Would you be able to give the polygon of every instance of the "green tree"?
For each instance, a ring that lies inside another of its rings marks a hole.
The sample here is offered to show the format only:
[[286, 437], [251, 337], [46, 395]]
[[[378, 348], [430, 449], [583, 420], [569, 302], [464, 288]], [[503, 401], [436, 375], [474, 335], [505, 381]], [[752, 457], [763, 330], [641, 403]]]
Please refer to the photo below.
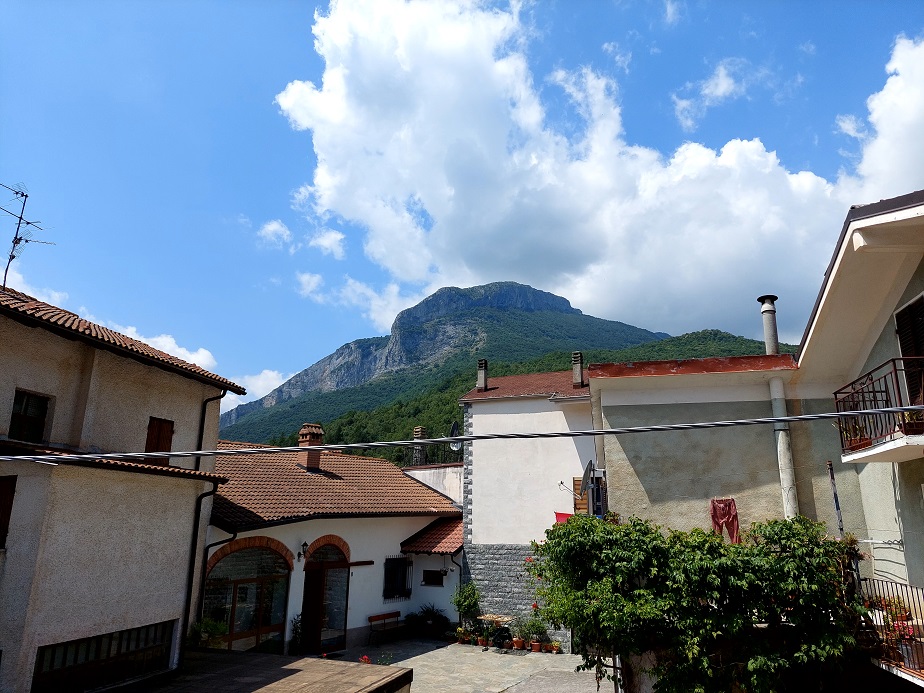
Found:
[[858, 554], [855, 543], [827, 538], [824, 525], [803, 518], [754, 524], [741, 545], [726, 544], [719, 535], [698, 530], [662, 532], [659, 526], [634, 518], [622, 523], [577, 515], [547, 531], [546, 541], [535, 545], [535, 557], [525, 565], [536, 578], [544, 616], [557, 627], [570, 627], [583, 648], [584, 668], [595, 669], [600, 677], [612, 678], [614, 657], [649, 654], [655, 656], [651, 672], [657, 677], [656, 690], [667, 693], [726, 692], [738, 686], [747, 691], [805, 690], [806, 682], [818, 677], [826, 664], [837, 663], [855, 643], [854, 638], [862, 605], [852, 592], [848, 566]]

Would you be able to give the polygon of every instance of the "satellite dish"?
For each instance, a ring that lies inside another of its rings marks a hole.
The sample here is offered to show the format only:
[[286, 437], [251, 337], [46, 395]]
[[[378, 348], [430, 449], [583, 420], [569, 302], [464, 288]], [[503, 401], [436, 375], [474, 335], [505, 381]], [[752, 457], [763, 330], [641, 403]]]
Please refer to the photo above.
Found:
[[[455, 438], [459, 436], [459, 429], [458, 422], [454, 421], [452, 425], [449, 437]], [[457, 452], [462, 449], [462, 443], [459, 441], [454, 441], [449, 444], [450, 450]]]
[[593, 462], [591, 459], [587, 465], [583, 474], [579, 491], [580, 497], [583, 498], [586, 492], [591, 486], [592, 480], [594, 476], [595, 467]]

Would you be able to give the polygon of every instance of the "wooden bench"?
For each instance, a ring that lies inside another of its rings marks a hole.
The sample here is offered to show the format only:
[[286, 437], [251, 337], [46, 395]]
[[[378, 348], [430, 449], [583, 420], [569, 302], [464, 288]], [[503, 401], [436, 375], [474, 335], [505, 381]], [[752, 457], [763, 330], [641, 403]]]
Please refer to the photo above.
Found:
[[376, 636], [377, 641], [386, 634], [392, 632], [396, 632], [403, 628], [404, 624], [400, 619], [401, 614], [400, 610], [386, 613], [369, 616], [368, 619], [370, 629], [367, 644], [372, 644], [373, 636]]

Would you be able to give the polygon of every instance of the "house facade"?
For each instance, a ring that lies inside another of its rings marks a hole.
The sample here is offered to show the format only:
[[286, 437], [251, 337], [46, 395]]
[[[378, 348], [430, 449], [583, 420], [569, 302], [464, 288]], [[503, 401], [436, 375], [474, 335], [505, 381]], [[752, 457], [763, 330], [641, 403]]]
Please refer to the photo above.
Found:
[[[588, 495], [577, 499], [585, 470], [596, 458], [593, 438], [479, 440], [466, 444], [463, 466], [463, 508], [466, 575], [477, 583], [481, 596], [480, 604], [482, 612], [515, 615], [529, 614], [536, 587], [523, 571], [524, 561], [531, 553], [530, 542], [544, 539], [546, 530], [559, 518], [578, 512], [588, 512]], [[572, 371], [520, 375], [489, 378], [487, 361], [479, 361], [477, 386], [461, 398], [465, 434], [524, 433], [591, 429], [592, 423], [589, 386], [584, 376], [582, 355], [574, 353]], [[601, 495], [597, 492], [598, 513]]]
[[[428, 603], [442, 609], [449, 619], [455, 618], [450, 598], [461, 576], [461, 514], [450, 499], [410, 477], [387, 460], [310, 449], [323, 443], [321, 427], [306, 424], [299, 435], [304, 452], [218, 457], [216, 470], [231, 479], [216, 499], [210, 530], [210, 549], [204, 593], [203, 616], [225, 625], [223, 646], [233, 650], [262, 650], [282, 652], [288, 642], [290, 651], [329, 652], [364, 644], [370, 640], [370, 617], [400, 611], [400, 619]], [[226, 449], [258, 447], [251, 444], [221, 442]], [[294, 632], [295, 618], [301, 632]]]
[[[201, 563], [211, 493], [223, 480], [207, 461], [165, 458], [149, 463], [62, 459], [57, 465], [23, 460], [0, 460], [0, 691], [60, 690], [62, 683], [93, 687], [176, 666]], [[216, 443], [219, 399], [227, 391], [243, 393], [242, 387], [135, 340], [13, 290], [0, 292], [0, 455], [133, 452], [199, 449]]]

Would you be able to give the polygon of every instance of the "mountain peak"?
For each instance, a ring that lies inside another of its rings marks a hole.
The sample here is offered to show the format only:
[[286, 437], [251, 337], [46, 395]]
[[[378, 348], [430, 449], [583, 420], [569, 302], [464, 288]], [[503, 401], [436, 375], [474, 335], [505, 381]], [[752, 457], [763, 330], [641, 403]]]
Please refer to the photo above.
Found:
[[573, 308], [568, 300], [554, 294], [536, 289], [530, 286], [510, 281], [503, 281], [468, 288], [446, 287], [440, 289], [414, 306], [401, 311], [395, 319], [394, 327], [405, 326], [416, 323], [424, 323], [437, 318], [460, 313], [476, 308], [490, 308], [531, 312], [545, 311], [568, 314], [581, 314], [580, 310]]

